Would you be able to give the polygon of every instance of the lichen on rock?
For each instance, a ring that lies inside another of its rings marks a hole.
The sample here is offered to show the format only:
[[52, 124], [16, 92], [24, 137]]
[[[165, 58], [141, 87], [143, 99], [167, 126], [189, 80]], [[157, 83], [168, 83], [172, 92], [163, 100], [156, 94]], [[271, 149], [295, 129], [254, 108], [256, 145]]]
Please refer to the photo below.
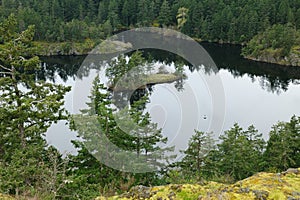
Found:
[[100, 197], [96, 200], [100, 200], [109, 199], [107, 200], [118, 199], [123, 200], [132, 199], [167, 200], [218, 200], [216, 199], [229, 200], [233, 199], [240, 200], [257, 200], [266, 200], [270, 199], [275, 200], [287, 199], [292, 200], [300, 199], [300, 168], [296, 169], [290, 169], [284, 172], [278, 174], [261, 172], [243, 180], [239, 181], [234, 184], [229, 185], [213, 182], [208, 182], [204, 184], [172, 184], [164, 186], [149, 187], [141, 186], [137, 186], [133, 188], [128, 192], [120, 196], [108, 197]]

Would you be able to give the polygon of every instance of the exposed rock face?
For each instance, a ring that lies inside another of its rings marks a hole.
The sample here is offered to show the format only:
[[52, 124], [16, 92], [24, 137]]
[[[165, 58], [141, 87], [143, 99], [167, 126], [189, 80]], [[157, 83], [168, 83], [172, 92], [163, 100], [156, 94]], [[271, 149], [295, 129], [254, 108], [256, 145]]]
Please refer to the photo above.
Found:
[[296, 66], [300, 66], [300, 48], [298, 49], [293, 49], [293, 50], [290, 55], [289, 58], [289, 62], [292, 64], [290, 65]]
[[130, 49], [133, 48], [132, 44], [130, 43], [126, 43], [121, 41], [105, 40], [95, 47], [90, 53], [93, 54], [106, 54], [122, 52]]
[[276, 51], [265, 51], [261, 52], [259, 56], [255, 57], [249, 56], [244, 57], [251, 60], [259, 61], [260, 62], [264, 62], [277, 64], [291, 66], [300, 66], [300, 47], [293, 47], [288, 55], [284, 57], [278, 56], [276, 53]]
[[138, 186], [134, 187], [128, 192], [122, 195], [107, 198], [103, 197], [96, 198], [97, 200], [112, 199], [146, 199], [177, 200], [175, 199], [183, 200], [187, 199], [194, 200], [192, 199], [198, 200], [222, 199], [228, 200], [232, 199], [259, 200], [277, 199], [279, 200], [283, 199], [296, 200], [300, 199], [300, 168], [296, 169], [289, 169], [286, 171], [279, 174], [269, 173], [260, 173], [231, 185], [222, 184], [214, 182], [209, 182], [205, 184], [192, 184], [172, 185], [152, 187]]

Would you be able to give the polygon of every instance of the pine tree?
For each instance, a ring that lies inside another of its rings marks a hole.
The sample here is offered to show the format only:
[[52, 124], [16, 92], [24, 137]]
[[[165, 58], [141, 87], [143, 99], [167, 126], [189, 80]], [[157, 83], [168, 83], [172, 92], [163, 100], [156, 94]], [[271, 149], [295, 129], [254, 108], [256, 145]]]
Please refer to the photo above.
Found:
[[278, 171], [283, 171], [290, 167], [296, 167], [300, 165], [299, 153], [300, 149], [300, 128], [299, 126], [300, 122], [299, 118], [293, 116], [289, 122], [280, 122], [273, 126], [271, 131], [269, 140], [267, 144], [266, 150], [264, 154], [266, 163], [266, 170], [270, 169]]
[[125, 26], [129, 26], [130, 18], [129, 12], [130, 8], [129, 5], [128, 0], [125, 0], [123, 6], [122, 11], [122, 15], [123, 23]]
[[183, 171], [183, 174], [185, 174], [186, 178], [198, 179], [208, 174], [205, 170], [206, 161], [209, 154], [211, 150], [214, 150], [214, 141], [211, 133], [207, 133], [195, 130], [195, 135], [193, 135], [189, 142], [188, 147], [184, 152], [185, 156], [181, 162], [180, 161], [179, 165]]
[[[111, 86], [115, 86], [115, 84], [119, 81], [121, 77], [127, 73], [132, 69], [137, 69], [133, 71], [137, 72], [135, 73], [142, 74], [138, 72], [143, 72], [145, 69], [146, 60], [142, 57], [142, 53], [140, 51], [136, 51], [136, 52], [132, 54], [127, 62], [125, 55], [120, 55], [118, 58], [118, 59], [112, 61], [109, 66], [106, 70], [106, 74], [110, 80], [109, 83], [110, 81]], [[133, 73], [130, 73], [130, 75], [133, 75]]]
[[[111, 162], [116, 162], [118, 165], [123, 163], [118, 163], [128, 157], [124, 164], [130, 166], [132, 170], [142, 168], [149, 168], [145, 163], [140, 161], [144, 159], [142, 156], [148, 156], [147, 162], [156, 166], [162, 164], [157, 158], [164, 160], [170, 157], [164, 155], [171, 148], [160, 148], [159, 145], [165, 143], [167, 139], [161, 135], [161, 130], [157, 129], [157, 125], [150, 122], [150, 115], [147, 113], [143, 114], [143, 108], [148, 98], [145, 97], [135, 102], [121, 111], [117, 111], [112, 108], [111, 94], [105, 86], [100, 82], [98, 75], [94, 80], [89, 102], [87, 103], [88, 109], [82, 110], [80, 115], [73, 115], [73, 128], [77, 131], [79, 136], [83, 142], [74, 141], [74, 145], [79, 151], [79, 155], [71, 157], [72, 180], [75, 180], [74, 186], [80, 183], [81, 187], [75, 187], [78, 195], [82, 195], [81, 188], [85, 188], [93, 193], [100, 188], [104, 188], [108, 186], [115, 189], [124, 183], [132, 185], [141, 184], [150, 184], [157, 179], [157, 172], [151, 172], [143, 174], [126, 173], [110, 167], [106, 165], [106, 161]], [[121, 129], [122, 125], [131, 126], [131, 121], [127, 118], [117, 123], [116, 116], [122, 116], [122, 112], [126, 112], [132, 117], [133, 121], [137, 126], [133, 126], [130, 132], [126, 133]], [[135, 153], [136, 158], [128, 156], [130, 152]], [[118, 147], [118, 150], [108, 144], [112, 143]], [[70, 185], [69, 191], [74, 187]], [[114, 185], [110, 185], [113, 180]], [[102, 158], [98, 161], [96, 158]], [[104, 134], [107, 139], [104, 139]]]
[[87, 5], [87, 16], [90, 21], [95, 21], [97, 14], [97, 4], [93, 1], [95, 0], [88, 0]]
[[120, 23], [119, 13], [118, 2], [115, 0], [111, 0], [110, 2], [109, 0], [108, 13], [108, 18], [113, 28], [113, 30], [117, 29], [117, 28]]
[[171, 22], [172, 18], [171, 14], [171, 10], [169, 4], [167, 0], [164, 0], [160, 9], [159, 15], [158, 19], [160, 24], [168, 26]]
[[108, 1], [104, 0], [102, 1], [100, 1], [98, 7], [98, 21], [99, 23], [103, 23], [107, 20], [108, 12], [107, 8], [109, 3]]
[[20, 194], [25, 192], [30, 188], [42, 183], [39, 178], [43, 170], [44, 157], [47, 145], [44, 136], [45, 133], [50, 126], [60, 120], [67, 120], [68, 116], [66, 111], [63, 107], [64, 103], [63, 99], [65, 94], [71, 88], [42, 81], [36, 79], [35, 72], [40, 68], [40, 62], [38, 57], [34, 56], [35, 50], [32, 41], [34, 33], [34, 26], [30, 26], [24, 31], [20, 33], [16, 31], [17, 23], [15, 18], [12, 14], [10, 17], [0, 24], [1, 45], [0, 54], [0, 120], [0, 180], [0, 190], [16, 194]]
[[154, 18], [153, 14], [154, 10], [153, 6], [154, 6], [152, 1], [146, 0], [139, 0], [138, 2], [138, 6], [137, 21], [140, 25], [145, 26], [149, 26], [149, 25]]
[[201, 2], [197, 2], [194, 7], [192, 7], [189, 13], [190, 18], [191, 19], [187, 22], [190, 23], [190, 28], [193, 29], [193, 33], [194, 33], [196, 37], [202, 37], [201, 34], [201, 33], [203, 30], [201, 28], [203, 21], [203, 14], [202, 7], [203, 9]]
[[222, 173], [232, 176], [234, 179], [239, 180], [245, 178], [262, 169], [262, 155], [264, 148], [264, 141], [262, 138], [262, 134], [259, 134], [257, 130], [251, 125], [245, 132], [238, 124], [234, 124], [234, 127], [227, 131], [225, 131], [224, 135], [220, 136], [221, 142], [218, 146], [218, 152], [219, 150], [221, 160], [220, 161], [221, 169]]
[[290, 10], [291, 10], [289, 4], [288, 0], [283, 0], [282, 2], [281, 0], [278, 8], [277, 15], [276, 19], [277, 23], [286, 24], [288, 22], [288, 18]]

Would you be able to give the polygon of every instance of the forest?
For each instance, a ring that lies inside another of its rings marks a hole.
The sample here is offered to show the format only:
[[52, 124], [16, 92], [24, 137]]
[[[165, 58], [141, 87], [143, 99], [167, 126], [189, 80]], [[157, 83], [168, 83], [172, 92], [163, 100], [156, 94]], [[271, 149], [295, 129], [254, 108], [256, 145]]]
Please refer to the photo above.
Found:
[[[100, 1], [66, 0], [0, 0], [0, 7], [0, 169], [0, 193], [22, 199], [93, 199], [101, 195], [108, 196], [122, 193], [137, 185], [149, 186], [182, 183], [195, 183], [207, 181], [230, 183], [246, 178], [258, 172], [264, 171], [278, 173], [290, 168], [300, 167], [300, 117], [294, 115], [289, 121], [275, 123], [268, 134], [268, 140], [264, 139], [261, 133], [252, 125], [245, 130], [237, 123], [223, 133], [218, 142], [211, 137], [212, 133], [207, 133], [196, 130], [194, 136], [190, 139], [188, 148], [181, 152], [186, 155], [182, 160], [170, 165], [158, 161], [154, 155], [153, 161], [161, 167], [159, 171], [140, 173], [124, 172], [108, 167], [97, 159], [80, 139], [72, 142], [77, 151], [77, 155], [63, 155], [54, 147], [47, 144], [44, 136], [51, 125], [65, 119], [71, 129], [77, 131], [81, 139], [89, 141], [92, 137], [89, 132], [93, 127], [83, 125], [93, 119], [99, 123], [100, 135], [103, 134], [115, 144], [124, 150], [137, 152], [138, 157], [156, 152], [168, 159], [172, 159], [172, 148], [162, 149], [158, 144], [168, 142], [156, 125], [151, 122], [149, 113], [142, 112], [149, 98], [145, 94], [131, 102], [130, 106], [126, 108], [135, 123], [146, 127], [149, 132], [141, 133], [133, 128], [133, 135], [129, 135], [119, 128], [113, 114], [119, 111], [110, 106], [112, 102], [110, 89], [102, 84], [99, 77], [95, 78], [88, 102], [88, 108], [77, 115], [71, 115], [64, 107], [64, 96], [70, 91], [70, 87], [36, 79], [35, 71], [42, 66], [34, 41], [59, 42], [76, 42], [88, 39], [101, 40], [114, 33], [135, 27], [149, 26], [174, 28], [193, 37], [209, 41], [240, 43], [250, 42], [248, 48], [244, 50], [245, 54], [254, 54], [261, 50], [255, 41], [264, 35], [263, 30], [270, 37], [274, 36], [273, 32], [288, 29], [296, 32], [289, 37], [281, 36], [282, 40], [271, 39], [263, 41], [271, 47], [286, 46], [280, 53], [284, 55], [290, 51], [294, 43], [299, 41], [297, 30], [300, 26], [300, 2], [296, 0], [262, 0], [248, 1], [206, 0], [202, 1], [190, 0], [104, 0]], [[139, 51], [133, 53], [128, 61], [121, 55], [117, 61], [109, 63], [108, 74], [112, 82], [117, 82], [120, 77], [137, 65], [146, 66], [148, 62]], [[152, 137], [143, 137], [139, 134], [148, 134]], [[114, 155], [124, 157], [124, 153]], [[145, 167], [138, 165], [134, 167]]]
[[[123, 192], [137, 185], [161, 185], [171, 183], [193, 183], [205, 180], [212, 180], [229, 183], [245, 178], [263, 170], [273, 172], [279, 172], [291, 167], [300, 166], [299, 145], [300, 118], [295, 116], [291, 118], [289, 122], [280, 122], [274, 125], [269, 135], [269, 140], [265, 141], [254, 125], [244, 130], [236, 123], [220, 137], [220, 142], [216, 143], [210, 134], [195, 130], [195, 135], [190, 139], [189, 148], [183, 152], [186, 156], [182, 161], [164, 166], [158, 172], [138, 173], [124, 172], [108, 167], [95, 158], [81, 141], [73, 141], [74, 146], [78, 149], [78, 154], [65, 157], [54, 147], [47, 145], [44, 135], [51, 124], [61, 120], [68, 120], [71, 128], [77, 130], [82, 139], [88, 140], [92, 139], [88, 131], [90, 127], [79, 125], [91, 120], [90, 116], [96, 116], [105, 135], [115, 144], [124, 149], [134, 151], [139, 155], [159, 151], [162, 156], [173, 149], [159, 149], [157, 143], [165, 143], [167, 139], [162, 136], [161, 131], [151, 122], [149, 114], [142, 111], [148, 99], [147, 95], [132, 102], [131, 106], [127, 108], [135, 123], [148, 127], [148, 134], [152, 133], [152, 137], [141, 138], [137, 130], [134, 135], [129, 135], [117, 127], [112, 114], [117, 111], [110, 107], [111, 101], [109, 90], [101, 83], [99, 78], [95, 78], [88, 105], [88, 109], [82, 111], [80, 115], [72, 116], [63, 108], [64, 96], [71, 88], [43, 81], [36, 81], [34, 77], [34, 70], [39, 68], [40, 59], [35, 55], [35, 48], [32, 42], [34, 35], [34, 27], [30, 26], [22, 32], [18, 32], [16, 17], [10, 16], [0, 26], [2, 42], [0, 53], [1, 67], [0, 85], [1, 89], [0, 128], [0, 192], [25, 199], [34, 196], [44, 199], [92, 199], [100, 195], [109, 195]], [[133, 54], [124, 68], [125, 58], [121, 56], [117, 62], [111, 62], [108, 72], [113, 82], [118, 80], [120, 76], [135, 66], [148, 64], [139, 51]], [[27, 90], [21, 90], [23, 86]]]
[[[80, 41], [88, 38], [93, 39], [104, 39], [107, 35], [135, 27], [151, 26], [158, 27], [167, 27], [177, 29], [189, 36], [209, 41], [218, 41], [236, 43], [243, 43], [247, 42], [258, 33], [265, 30], [271, 26], [277, 24], [291, 24], [292, 27], [299, 29], [300, 25], [300, 2], [296, 0], [256, 0], [252, 1], [236, 0], [205, 0], [201, 1], [191, 0], [95, 0], [44, 0], [40, 1], [32, 0], [0, 0], [0, 20], [4, 19], [14, 12], [19, 23], [19, 31], [23, 30], [30, 25], [36, 25], [36, 30], [34, 39], [45, 41]], [[184, 20], [178, 21], [178, 16], [183, 16]]]
[[[275, 29], [281, 26], [285, 27], [286, 31], [292, 31], [299, 35], [300, 20], [300, 3], [296, 0], [259, 0], [251, 1], [235, 0], [231, 1], [221, 0], [205, 1], [189, 0], [89, 0], [56, 0], [52, 1], [46, 0], [41, 1], [27, 0], [1, 0], [0, 5], [0, 22], [14, 12], [18, 22], [18, 30], [21, 31], [30, 25], [36, 25], [34, 40], [40, 42], [40, 55], [52, 55], [61, 54], [65, 55], [78, 54], [86, 54], [94, 47], [109, 36], [122, 31], [140, 27], [163, 27], [177, 30], [200, 41], [205, 41], [246, 45], [243, 56], [249, 59], [284, 65], [300, 66], [299, 36], [295, 39], [294, 34], [285, 34], [283, 29], [279, 30], [281, 34], [271, 35], [264, 32], [271, 29]], [[262, 36], [270, 41], [277, 40], [290, 40], [279, 45], [262, 44], [258, 39]]]

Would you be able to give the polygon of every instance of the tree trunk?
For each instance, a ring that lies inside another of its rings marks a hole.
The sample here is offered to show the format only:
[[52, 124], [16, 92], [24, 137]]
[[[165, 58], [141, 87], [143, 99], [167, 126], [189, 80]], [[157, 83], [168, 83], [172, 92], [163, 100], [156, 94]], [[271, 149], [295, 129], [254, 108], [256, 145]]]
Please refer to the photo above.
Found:
[[[22, 105], [21, 99], [21, 96], [20, 91], [18, 87], [18, 82], [16, 78], [16, 71], [13, 65], [12, 68], [12, 74], [13, 86], [15, 91], [17, 104], [17, 109], [18, 107], [19, 112], [23, 112], [20, 110]], [[20, 120], [18, 126], [19, 134], [21, 142], [22, 147], [24, 148], [26, 147], [25, 134], [25, 129], [23, 120]]]

